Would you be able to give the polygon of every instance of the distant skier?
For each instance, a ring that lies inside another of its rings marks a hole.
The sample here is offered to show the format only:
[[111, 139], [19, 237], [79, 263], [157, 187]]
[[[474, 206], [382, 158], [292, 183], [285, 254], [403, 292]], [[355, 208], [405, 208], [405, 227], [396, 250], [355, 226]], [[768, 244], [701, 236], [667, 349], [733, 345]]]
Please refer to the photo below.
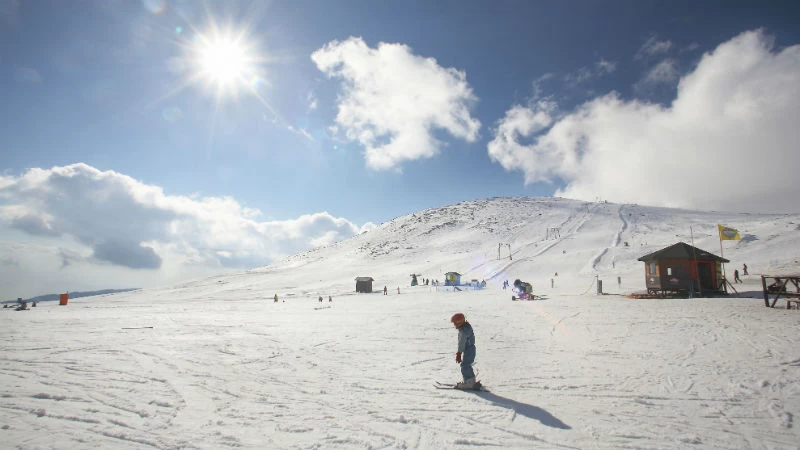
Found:
[[476, 355], [475, 337], [472, 327], [466, 320], [464, 314], [460, 313], [456, 313], [451, 317], [451, 321], [458, 330], [458, 344], [456, 356], [456, 362], [460, 363], [463, 381], [456, 383], [456, 387], [460, 389], [474, 389], [480, 386], [476, 381], [474, 372], [472, 368]]
[[734, 282], [737, 283], [742, 283], [742, 281], [739, 276], [739, 272], [738, 269], [735, 269], [734, 272]]
[[274, 302], [278, 302], [278, 297], [277, 292], [274, 296]]
[[320, 295], [318, 299], [319, 302], [323, 302], [323, 297]]
[[743, 264], [743, 275], [748, 276], [746, 275], [750, 275], [748, 273], [748, 269], [746, 264]]
[[387, 286], [384, 286], [383, 293], [384, 295], [388, 295]]
[[329, 302], [332, 302], [332, 296], [329, 295]]

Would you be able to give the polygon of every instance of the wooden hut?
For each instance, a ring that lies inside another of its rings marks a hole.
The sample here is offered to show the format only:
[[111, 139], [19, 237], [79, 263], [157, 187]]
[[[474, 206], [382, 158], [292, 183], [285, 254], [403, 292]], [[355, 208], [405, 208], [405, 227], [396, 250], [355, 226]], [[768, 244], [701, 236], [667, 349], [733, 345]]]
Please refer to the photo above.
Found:
[[460, 285], [461, 281], [460, 280], [461, 274], [460, 274], [456, 272], [447, 272], [445, 275], [445, 286], [456, 286]]
[[372, 293], [372, 284], [374, 280], [372, 277], [358, 277], [355, 279], [356, 283], [356, 293]]
[[645, 263], [645, 273], [647, 290], [649, 294], [659, 294], [664, 295], [671, 293], [681, 295], [700, 295], [717, 294], [725, 291], [722, 264], [730, 261], [685, 243], [680, 242], [665, 248], [638, 258], [638, 260]]

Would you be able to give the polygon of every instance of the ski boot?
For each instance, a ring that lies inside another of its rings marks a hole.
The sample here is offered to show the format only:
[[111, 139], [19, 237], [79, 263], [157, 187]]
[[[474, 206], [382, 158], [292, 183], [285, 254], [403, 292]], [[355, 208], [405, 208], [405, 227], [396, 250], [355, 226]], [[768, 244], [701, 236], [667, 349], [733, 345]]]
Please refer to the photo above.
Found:
[[476, 380], [474, 377], [465, 380], [461, 382], [457, 382], [455, 386], [458, 389], [470, 390], [476, 388], [476, 385], [479, 386], [479, 384], [477, 384]]

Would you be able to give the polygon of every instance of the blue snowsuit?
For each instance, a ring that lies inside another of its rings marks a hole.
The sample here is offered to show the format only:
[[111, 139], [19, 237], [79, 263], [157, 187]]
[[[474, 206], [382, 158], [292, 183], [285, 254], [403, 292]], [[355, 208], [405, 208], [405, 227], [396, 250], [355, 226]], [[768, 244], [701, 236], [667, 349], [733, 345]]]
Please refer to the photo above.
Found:
[[464, 380], [476, 377], [472, 368], [476, 355], [475, 337], [473, 330], [469, 322], [465, 322], [459, 329], [458, 340], [458, 352], [462, 353], [461, 371]]

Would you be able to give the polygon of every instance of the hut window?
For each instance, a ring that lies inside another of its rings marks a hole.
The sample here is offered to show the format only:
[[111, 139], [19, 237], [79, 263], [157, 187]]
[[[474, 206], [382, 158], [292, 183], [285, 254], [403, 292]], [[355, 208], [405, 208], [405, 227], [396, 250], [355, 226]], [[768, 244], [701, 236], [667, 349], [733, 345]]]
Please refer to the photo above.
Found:
[[667, 269], [667, 276], [672, 276], [672, 269], [673, 268], [669, 267]]
[[650, 264], [649, 262], [649, 272], [651, 275], [655, 275], [656, 273], [656, 264], [655, 262], [651, 262]]

